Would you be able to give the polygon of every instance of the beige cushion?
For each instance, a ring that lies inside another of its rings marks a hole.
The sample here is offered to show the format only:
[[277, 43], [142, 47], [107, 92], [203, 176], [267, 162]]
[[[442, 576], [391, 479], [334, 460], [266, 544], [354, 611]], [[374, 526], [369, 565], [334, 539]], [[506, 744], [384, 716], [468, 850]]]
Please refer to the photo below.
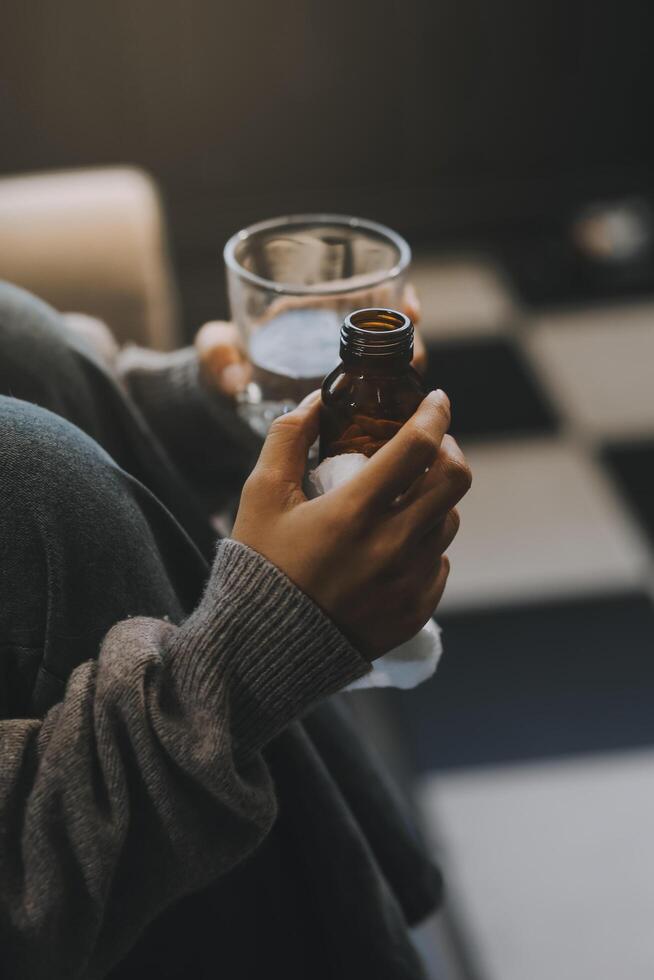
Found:
[[94, 315], [106, 321], [120, 342], [128, 341], [168, 350], [180, 342], [176, 294], [166, 240], [162, 208], [154, 181], [145, 173], [129, 166], [26, 175], [0, 179], [0, 276], [37, 294], [63, 312], [74, 311]]

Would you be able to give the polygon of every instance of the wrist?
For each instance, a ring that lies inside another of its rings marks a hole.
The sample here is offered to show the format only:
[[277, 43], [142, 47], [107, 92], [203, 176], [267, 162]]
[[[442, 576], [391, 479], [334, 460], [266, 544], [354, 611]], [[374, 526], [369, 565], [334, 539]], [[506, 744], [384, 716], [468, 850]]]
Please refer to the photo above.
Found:
[[[183, 642], [188, 646], [187, 654], [179, 659], [183, 671], [196, 675], [198, 670], [204, 671], [207, 689], [211, 692], [224, 683], [225, 676], [229, 677], [229, 707], [236, 739], [244, 751], [255, 751], [320, 699], [337, 692], [368, 671], [371, 667], [317, 604], [298, 588], [274, 565], [246, 545], [230, 539], [220, 542], [209, 584], [199, 607], [180, 629]], [[197, 648], [211, 652], [202, 666], [194, 652]]]

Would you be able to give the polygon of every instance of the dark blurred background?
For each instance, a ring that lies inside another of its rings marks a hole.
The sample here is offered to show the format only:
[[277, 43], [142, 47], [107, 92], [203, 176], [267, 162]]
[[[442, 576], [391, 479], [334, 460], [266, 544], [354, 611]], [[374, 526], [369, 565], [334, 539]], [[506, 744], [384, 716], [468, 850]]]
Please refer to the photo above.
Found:
[[115, 0], [109, 4], [4, 0], [0, 98], [0, 172], [128, 162], [142, 165], [161, 182], [169, 214], [187, 325], [225, 312], [220, 246], [230, 232], [260, 217], [304, 210], [332, 210], [376, 217], [405, 233], [414, 244], [481, 243], [503, 251], [526, 297], [545, 301], [578, 290], [565, 230], [577, 209], [589, 200], [635, 194], [650, 198], [654, 157], [654, 61], [651, 56], [652, 4], [611, 0], [437, 0], [294, 0], [227, 2], [208, 0]]

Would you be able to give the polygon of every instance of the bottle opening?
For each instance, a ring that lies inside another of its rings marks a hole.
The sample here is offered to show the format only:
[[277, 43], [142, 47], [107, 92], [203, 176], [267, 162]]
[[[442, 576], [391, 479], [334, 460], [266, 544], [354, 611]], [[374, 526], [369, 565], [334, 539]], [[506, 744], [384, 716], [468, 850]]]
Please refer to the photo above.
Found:
[[345, 359], [352, 357], [384, 356], [407, 357], [410, 361], [413, 350], [413, 324], [409, 317], [399, 311], [383, 308], [372, 308], [354, 311], [345, 318], [341, 331], [341, 356]]

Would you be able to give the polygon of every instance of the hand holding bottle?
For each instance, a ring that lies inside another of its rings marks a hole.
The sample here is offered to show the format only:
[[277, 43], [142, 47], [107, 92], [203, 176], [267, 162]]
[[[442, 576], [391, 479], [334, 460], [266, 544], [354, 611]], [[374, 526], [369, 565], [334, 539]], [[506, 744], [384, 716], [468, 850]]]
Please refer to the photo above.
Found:
[[307, 500], [301, 487], [308, 451], [319, 431], [319, 395], [316, 391], [294, 411], [274, 422], [256, 467], [246, 482], [232, 536], [273, 562], [326, 612], [362, 653], [372, 660], [409, 639], [428, 621], [442, 596], [450, 566], [443, 554], [457, 533], [459, 520], [454, 506], [469, 489], [472, 475], [455, 440], [446, 433], [450, 420], [449, 401], [443, 392], [431, 392], [400, 431], [375, 454], [363, 470], [344, 485], [315, 500]]

